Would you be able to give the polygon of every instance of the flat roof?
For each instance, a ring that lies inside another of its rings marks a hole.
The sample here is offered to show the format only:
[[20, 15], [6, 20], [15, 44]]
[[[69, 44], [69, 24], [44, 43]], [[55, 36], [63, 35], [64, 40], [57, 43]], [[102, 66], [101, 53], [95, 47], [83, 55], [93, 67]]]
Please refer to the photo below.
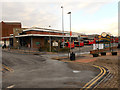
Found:
[[[62, 31], [58, 30], [46, 29], [26, 29], [24, 30], [23, 31], [23, 32], [32, 31], [38, 31], [49, 32], [62, 33], [63, 33]], [[64, 33], [68, 33], [69, 32], [64, 32]]]
[[[33, 36], [43, 36], [50, 37], [48, 36], [53, 37], [63, 37], [63, 35], [52, 35], [40, 34], [28, 34], [24, 35], [19, 35], [14, 37], [20, 37]], [[64, 35], [64, 37], [71, 37], [69, 36], [71, 35]], [[72, 37], [79, 37], [77, 36], [71, 36]]]
[[1, 23], [13, 24], [21, 24], [21, 22], [19, 21], [2, 21]]

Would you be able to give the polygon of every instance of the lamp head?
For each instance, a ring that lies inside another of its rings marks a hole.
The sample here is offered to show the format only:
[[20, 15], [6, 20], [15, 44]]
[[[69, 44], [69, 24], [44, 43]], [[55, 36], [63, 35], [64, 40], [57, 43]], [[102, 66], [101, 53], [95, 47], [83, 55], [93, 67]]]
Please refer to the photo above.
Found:
[[60, 7], [63, 8], [63, 6]]
[[66, 13], [69, 14], [71, 14], [71, 12]]

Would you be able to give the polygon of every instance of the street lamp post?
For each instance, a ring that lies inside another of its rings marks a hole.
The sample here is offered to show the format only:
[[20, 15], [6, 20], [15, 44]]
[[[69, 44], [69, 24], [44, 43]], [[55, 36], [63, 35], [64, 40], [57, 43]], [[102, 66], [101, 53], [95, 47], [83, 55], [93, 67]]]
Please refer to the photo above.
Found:
[[98, 55], [99, 53], [99, 34], [98, 36]]
[[62, 29], [63, 41], [63, 49], [64, 47], [64, 11], [63, 6], [61, 6], [62, 10]]
[[79, 48], [79, 55], [80, 53], [80, 35], [78, 36]]
[[71, 52], [71, 12], [66, 13], [70, 15], [70, 54]]
[[113, 39], [113, 35], [111, 33], [112, 39], [112, 53], [113, 51], [113, 46], [114, 40]]
[[[49, 32], [49, 44], [50, 42], [49, 47], [50, 53], [51, 51], [51, 40], [50, 33], [50, 29]], [[50, 25], [49, 27], [51, 27]]]
[[108, 39], [110, 39], [109, 46], [111, 52], [111, 38], [112, 34], [110, 33], [108, 33], [108, 34], [110, 38]]

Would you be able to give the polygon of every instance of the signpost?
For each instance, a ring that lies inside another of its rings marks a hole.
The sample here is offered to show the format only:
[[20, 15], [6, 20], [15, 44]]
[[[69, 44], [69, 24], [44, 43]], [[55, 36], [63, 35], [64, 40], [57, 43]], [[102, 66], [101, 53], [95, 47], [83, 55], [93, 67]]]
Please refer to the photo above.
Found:
[[96, 49], [100, 50], [98, 49], [103, 49], [104, 45], [102, 44], [93, 44], [93, 50], [98, 50]]

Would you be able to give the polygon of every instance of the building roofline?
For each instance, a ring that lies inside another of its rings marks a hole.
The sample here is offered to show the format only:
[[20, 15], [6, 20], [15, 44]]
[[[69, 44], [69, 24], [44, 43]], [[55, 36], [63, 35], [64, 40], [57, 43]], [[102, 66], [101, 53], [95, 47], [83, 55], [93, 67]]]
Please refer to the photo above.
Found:
[[21, 22], [19, 21], [1, 21], [1, 23], [13, 24], [21, 24]]
[[[46, 29], [27, 29], [23, 30], [23, 32], [32, 31], [37, 31], [50, 32], [54, 32], [59, 33], [63, 33], [62, 31], [58, 30]], [[67, 32], [63, 32], [65, 33], [67, 33]]]
[[[47, 36], [50, 37], [48, 36], [55, 37], [62, 37], [64, 36], [62, 35], [52, 35], [40, 34], [28, 34], [24, 35], [19, 35], [14, 37], [20, 37], [33, 36]], [[63, 37], [71, 37], [69, 36], [71, 35], [66, 35]], [[72, 37], [78, 37], [76, 36], [71, 36]]]

